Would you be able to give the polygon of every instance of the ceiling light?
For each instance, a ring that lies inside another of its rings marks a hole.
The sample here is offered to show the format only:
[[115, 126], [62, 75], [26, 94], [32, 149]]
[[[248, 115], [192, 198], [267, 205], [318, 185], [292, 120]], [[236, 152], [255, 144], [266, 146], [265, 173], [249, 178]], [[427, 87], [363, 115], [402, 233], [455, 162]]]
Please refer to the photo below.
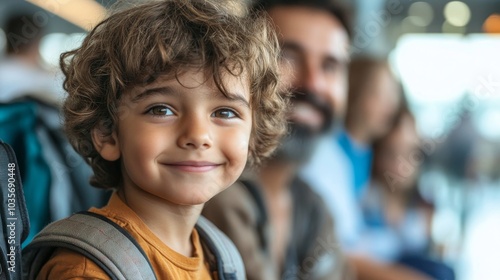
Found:
[[489, 33], [500, 33], [500, 14], [493, 14], [488, 17], [483, 25], [483, 28], [484, 32]]
[[469, 23], [471, 15], [471, 12], [468, 6], [464, 3], [460, 1], [454, 1], [447, 3], [444, 9], [444, 15], [447, 22], [452, 25], [460, 27], [466, 26]]
[[51, 0], [26, 0], [32, 3], [82, 28], [87, 31], [91, 29], [105, 18], [106, 10], [103, 6], [92, 0], [73, 0], [69, 1]]
[[425, 2], [415, 2], [409, 7], [408, 14], [412, 20], [413, 21], [415, 21], [414, 24], [420, 26], [427, 26], [432, 22], [434, 17], [434, 13], [433, 9], [431, 5]]

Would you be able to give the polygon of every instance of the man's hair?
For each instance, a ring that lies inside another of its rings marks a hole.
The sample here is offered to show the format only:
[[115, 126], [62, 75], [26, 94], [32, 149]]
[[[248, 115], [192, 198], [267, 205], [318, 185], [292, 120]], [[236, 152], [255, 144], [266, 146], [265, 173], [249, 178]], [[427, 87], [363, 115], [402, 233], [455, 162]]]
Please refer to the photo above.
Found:
[[249, 81], [251, 106], [253, 113], [252, 133], [249, 145], [249, 163], [258, 164], [273, 152], [286, 130], [285, 112], [288, 94], [279, 94], [281, 87], [279, 83], [278, 66], [279, 48], [275, 33], [264, 16], [257, 13], [239, 15], [227, 5], [235, 2], [215, 0], [164, 0], [149, 2], [116, 12], [95, 27], [88, 35], [80, 48], [61, 55], [61, 67], [66, 77], [64, 87], [69, 95], [64, 103], [65, 129], [69, 139], [76, 150], [87, 160], [95, 173], [90, 184], [103, 188], [121, 187], [122, 179], [120, 160], [110, 162], [102, 158], [92, 143], [91, 131], [96, 128], [106, 135], [110, 135], [116, 127], [119, 116], [118, 105], [124, 91], [138, 85], [149, 84], [161, 75], [168, 75], [175, 79], [185, 71], [193, 68], [205, 71], [208, 77], [213, 77], [215, 83], [225, 96], [229, 95], [223, 82], [224, 75], [240, 76]]
[[323, 10], [328, 12], [340, 22], [346, 31], [350, 38], [352, 35], [352, 12], [350, 8], [344, 3], [339, 0], [253, 0], [253, 10], [269, 10], [274, 7], [281, 6], [301, 6], [319, 9], [319, 10]]

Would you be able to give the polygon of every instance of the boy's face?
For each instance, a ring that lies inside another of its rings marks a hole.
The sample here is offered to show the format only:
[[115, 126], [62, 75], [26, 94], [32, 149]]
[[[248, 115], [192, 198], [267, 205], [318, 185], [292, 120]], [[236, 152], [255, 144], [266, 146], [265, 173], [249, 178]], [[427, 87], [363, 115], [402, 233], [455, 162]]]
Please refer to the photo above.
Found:
[[225, 85], [232, 98], [225, 97], [217, 88], [212, 79], [206, 78], [204, 72], [189, 70], [177, 78], [160, 77], [156, 82], [144, 87], [135, 87], [123, 95], [120, 105], [117, 127], [110, 140], [104, 144], [100, 152], [103, 158], [111, 161], [121, 159], [124, 179], [124, 190], [135, 194], [127, 199], [141, 199], [145, 201], [158, 198], [177, 205], [194, 205], [203, 203], [232, 184], [239, 176], [243, 170], [247, 160], [249, 143], [252, 126], [252, 111], [250, 107], [249, 83], [244, 79], [226, 75], [224, 79]]

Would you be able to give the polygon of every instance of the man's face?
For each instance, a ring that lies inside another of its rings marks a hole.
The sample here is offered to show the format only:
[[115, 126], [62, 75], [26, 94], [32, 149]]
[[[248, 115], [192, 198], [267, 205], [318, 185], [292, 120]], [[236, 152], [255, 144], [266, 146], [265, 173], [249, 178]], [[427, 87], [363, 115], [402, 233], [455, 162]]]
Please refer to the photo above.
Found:
[[338, 20], [329, 12], [313, 8], [297, 6], [279, 6], [271, 8], [268, 12], [276, 27], [282, 49], [282, 77], [294, 94], [292, 101], [294, 107], [289, 118], [291, 122], [291, 135], [287, 137], [281, 147], [277, 152], [277, 157], [289, 160], [304, 161], [312, 151], [317, 136], [331, 128], [333, 122], [338, 122], [343, 118], [346, 106], [349, 40], [346, 30]]
[[[347, 88], [347, 65], [349, 58], [348, 48], [349, 44], [348, 36], [344, 27], [332, 14], [327, 11], [307, 7], [295, 6], [288, 7], [278, 6], [269, 10], [269, 14], [277, 28], [282, 48], [282, 69], [284, 81], [291, 86], [293, 90], [313, 95], [332, 110], [337, 121], [343, 118], [346, 106]], [[297, 104], [298, 109], [291, 116], [292, 121], [304, 123], [316, 128], [321, 127], [321, 124], [329, 120], [322, 120], [321, 116], [313, 110], [309, 110], [302, 104]]]

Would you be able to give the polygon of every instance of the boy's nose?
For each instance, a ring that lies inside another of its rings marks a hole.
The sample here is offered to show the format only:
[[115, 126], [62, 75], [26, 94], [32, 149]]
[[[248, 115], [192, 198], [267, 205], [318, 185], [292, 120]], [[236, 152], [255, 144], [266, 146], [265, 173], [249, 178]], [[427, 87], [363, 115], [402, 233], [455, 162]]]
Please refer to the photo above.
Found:
[[210, 126], [209, 121], [199, 117], [191, 117], [184, 120], [180, 129], [182, 132], [179, 136], [177, 142], [178, 146], [184, 149], [207, 149], [211, 147], [213, 143], [212, 138], [209, 127]]

